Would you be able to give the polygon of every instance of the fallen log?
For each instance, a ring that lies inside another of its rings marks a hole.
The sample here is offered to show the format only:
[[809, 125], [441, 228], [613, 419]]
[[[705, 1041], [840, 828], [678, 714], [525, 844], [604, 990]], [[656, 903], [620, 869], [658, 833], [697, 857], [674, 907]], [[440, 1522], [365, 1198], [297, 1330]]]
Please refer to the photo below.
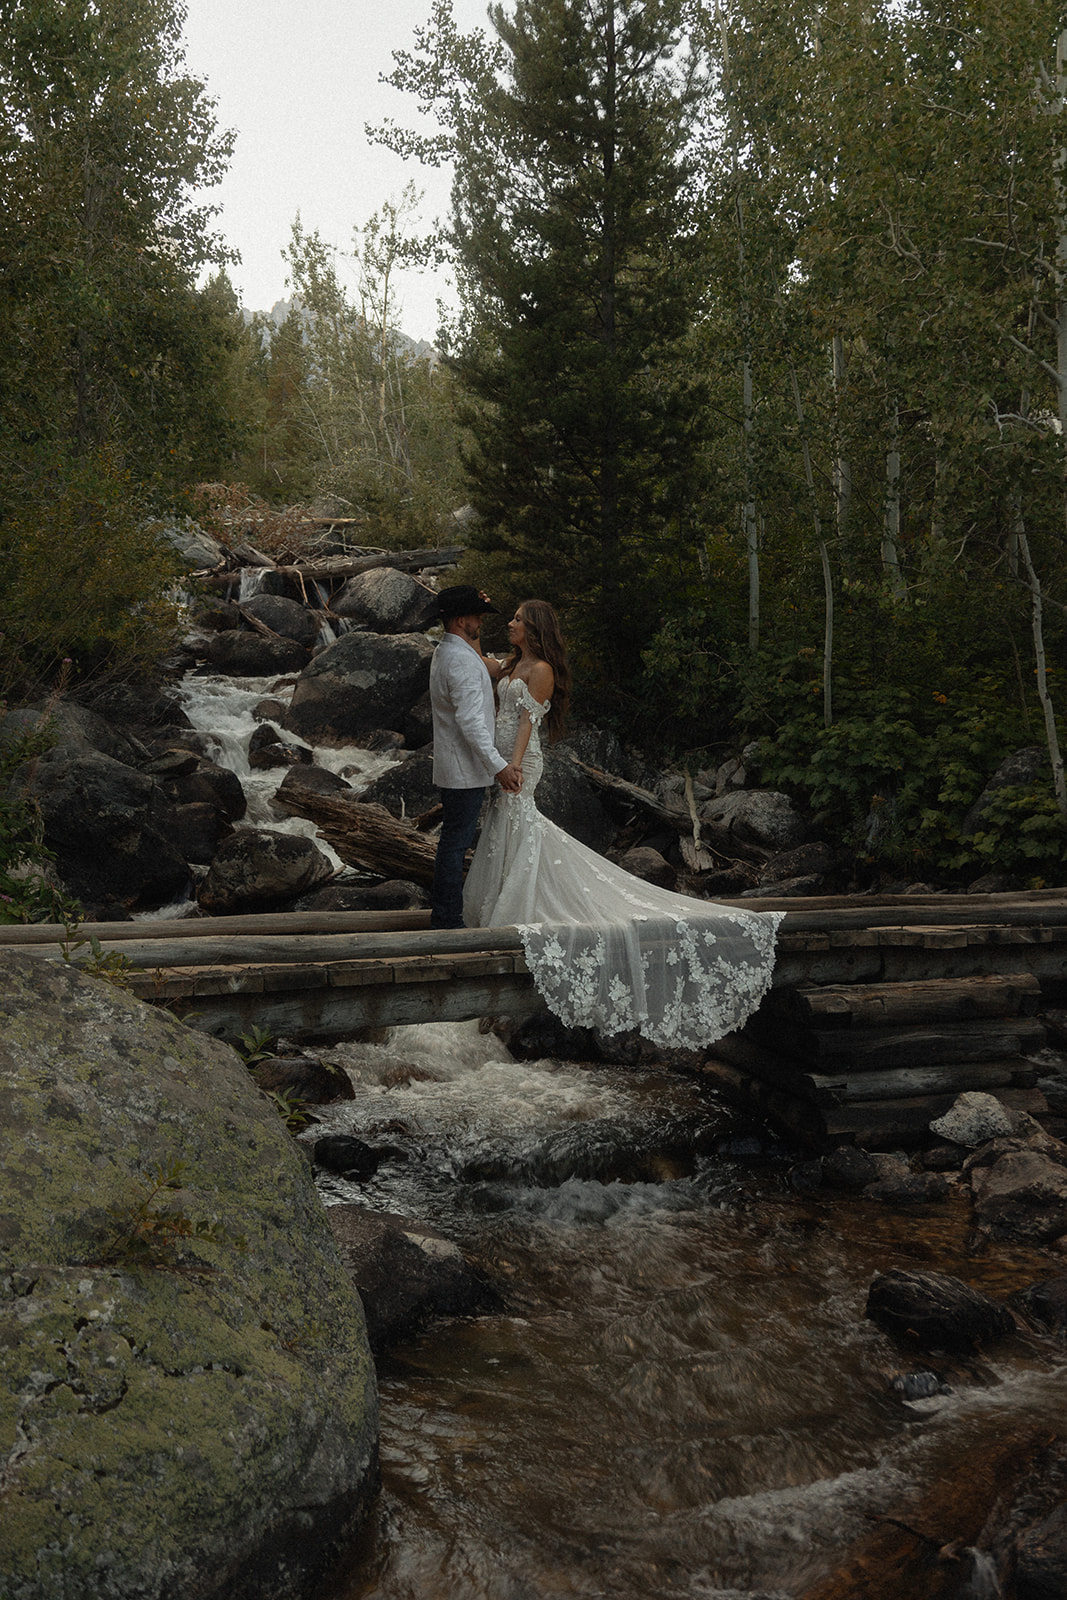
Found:
[[684, 858], [691, 870], [702, 871], [713, 865], [731, 866], [743, 861], [761, 863], [766, 860], [766, 853], [742, 844], [723, 825], [696, 817], [695, 810], [680, 802], [663, 802], [649, 790], [587, 764], [572, 756], [575, 765], [594, 785], [613, 797], [638, 808], [658, 823], [667, 825], [680, 835]]
[[454, 566], [463, 554], [463, 546], [438, 549], [400, 550], [316, 558], [297, 562], [278, 569], [290, 576], [331, 579], [346, 579], [377, 568], [390, 567], [407, 572], [432, 567]]
[[313, 823], [319, 834], [346, 864], [379, 874], [386, 878], [401, 878], [428, 887], [432, 885], [436, 843], [408, 822], [397, 819], [382, 806], [319, 793], [296, 786], [286, 792], [283, 803], [286, 810]]

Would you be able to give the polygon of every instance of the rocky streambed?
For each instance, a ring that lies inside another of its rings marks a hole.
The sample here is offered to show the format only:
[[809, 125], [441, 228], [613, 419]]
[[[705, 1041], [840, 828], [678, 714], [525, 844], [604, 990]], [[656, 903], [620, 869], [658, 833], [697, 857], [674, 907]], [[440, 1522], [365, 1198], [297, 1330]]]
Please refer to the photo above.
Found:
[[[699, 1060], [656, 1060], [633, 1041], [576, 1040], [539, 1019], [519, 1028], [401, 1030], [311, 1053], [275, 1040], [253, 1067], [84, 975], [4, 956], [2, 1069], [13, 1109], [2, 1137], [12, 1213], [3, 1242], [5, 1345], [5, 1594], [395, 1597], [429, 1594], [644, 1597], [1063, 1594], [1063, 1240], [1067, 1232], [1067, 1154], [1056, 1125], [972, 1103], [918, 1152], [830, 1152], [816, 1161], [742, 1122], [705, 1087]], [[51, 707], [60, 737], [28, 778], [39, 798], [61, 880], [97, 918], [251, 910], [420, 905], [423, 885], [345, 866], [285, 805], [295, 785], [369, 798], [400, 820], [433, 812], [428, 767], [426, 584], [379, 567], [348, 589], [223, 597], [205, 606], [166, 683]], [[658, 880], [709, 893], [811, 893], [848, 886], [850, 865], [782, 798], [751, 788], [740, 756], [693, 784], [649, 772], [589, 728], [555, 756], [545, 805], [564, 826]], [[372, 1349], [379, 1369], [383, 1485], [360, 1543], [351, 1542], [375, 1485]], [[293, 1136], [252, 1077], [312, 1119]], [[14, 713], [15, 729], [46, 712]]]

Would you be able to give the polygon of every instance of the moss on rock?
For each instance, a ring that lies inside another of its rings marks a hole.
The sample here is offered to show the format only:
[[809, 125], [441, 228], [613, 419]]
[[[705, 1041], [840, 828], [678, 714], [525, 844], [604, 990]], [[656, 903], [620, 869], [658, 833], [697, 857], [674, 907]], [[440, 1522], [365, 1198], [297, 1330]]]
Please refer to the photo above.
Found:
[[[341, 1262], [305, 1160], [233, 1051], [99, 981], [35, 957], [0, 954], [0, 1150], [6, 1195], [0, 1226], [0, 1591], [7, 1600], [91, 1600], [95, 1597], [296, 1597], [340, 1552], [357, 1530], [376, 1477], [377, 1398], [362, 1310]], [[154, 1222], [166, 1210], [199, 1231], [175, 1239]], [[138, 1254], [130, 1231], [139, 1211], [150, 1218]], [[180, 1189], [154, 1190], [180, 1162]]]

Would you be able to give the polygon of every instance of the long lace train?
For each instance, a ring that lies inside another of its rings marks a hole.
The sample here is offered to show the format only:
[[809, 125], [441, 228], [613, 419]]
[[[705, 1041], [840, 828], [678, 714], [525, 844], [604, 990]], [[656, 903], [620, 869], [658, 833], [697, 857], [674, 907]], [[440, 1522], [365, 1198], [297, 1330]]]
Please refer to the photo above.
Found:
[[658, 1046], [700, 1048], [744, 1024], [770, 987], [777, 929], [784, 913], [754, 913], [698, 900], [649, 885], [602, 858], [544, 817], [533, 799], [543, 766], [537, 726], [549, 708], [534, 700], [522, 680], [502, 680], [496, 742], [502, 753], [511, 750], [521, 714], [528, 714], [533, 725], [523, 765], [524, 783], [520, 795], [494, 792], [464, 890], [464, 909], [467, 925], [518, 927], [530, 973], [546, 1005], [568, 1025], [592, 1026], [607, 1034], [636, 1029]]

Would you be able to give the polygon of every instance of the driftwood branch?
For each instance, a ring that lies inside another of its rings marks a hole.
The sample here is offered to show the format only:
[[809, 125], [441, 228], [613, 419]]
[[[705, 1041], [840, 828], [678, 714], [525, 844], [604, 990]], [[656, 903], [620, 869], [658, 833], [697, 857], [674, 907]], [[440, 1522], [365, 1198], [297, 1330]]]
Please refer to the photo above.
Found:
[[420, 570], [424, 568], [456, 565], [463, 553], [463, 546], [438, 549], [400, 550], [357, 555], [324, 557], [316, 560], [307, 560], [278, 570], [294, 576], [307, 578], [344, 579], [381, 567], [391, 567], [403, 571]]
[[319, 834], [345, 863], [389, 878], [398, 877], [427, 887], [432, 884], [436, 842], [418, 831], [408, 822], [398, 820], [381, 805], [368, 804], [334, 795], [325, 795], [294, 785], [277, 799], [289, 812], [313, 822]]
[[591, 782], [606, 793], [641, 810], [658, 823], [667, 825], [681, 836], [683, 852], [688, 862], [689, 852], [685, 847], [687, 843], [695, 861], [703, 863], [700, 867], [691, 866], [691, 870], [704, 870], [714, 862], [704, 860], [712, 852], [725, 864], [733, 865], [739, 861], [763, 863], [767, 854], [737, 840], [727, 827], [707, 819], [699, 819], [699, 836], [694, 837], [694, 820], [688, 805], [663, 801], [646, 789], [586, 764], [572, 756], [576, 765]]

